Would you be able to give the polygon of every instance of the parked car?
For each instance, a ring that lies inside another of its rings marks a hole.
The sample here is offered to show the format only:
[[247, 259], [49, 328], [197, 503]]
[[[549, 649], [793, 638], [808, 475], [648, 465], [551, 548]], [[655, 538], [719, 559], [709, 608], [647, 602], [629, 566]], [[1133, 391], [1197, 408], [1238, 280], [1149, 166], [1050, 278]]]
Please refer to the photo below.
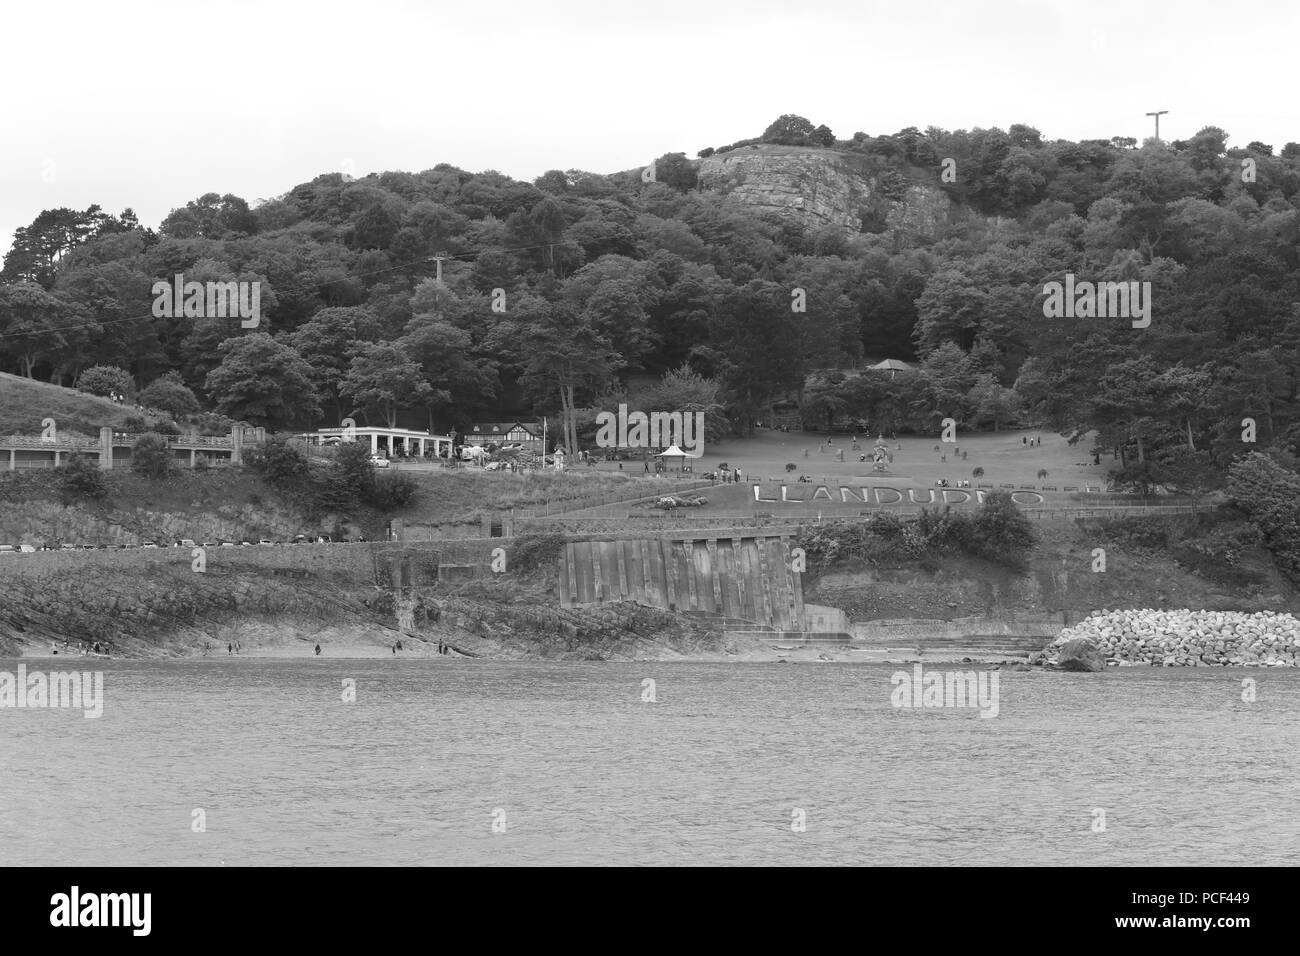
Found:
[[179, 546], [185, 548], [193, 548], [197, 546], [195, 540], [186, 538], [179, 541]]
[[155, 542], [149, 541], [145, 541], [142, 546], [147, 549], [155, 549], [159, 546]]
[[231, 541], [226, 541], [224, 540], [220, 542], [220, 547], [236, 547], [235, 542]]
[[13, 554], [20, 553], [12, 545], [0, 544], [0, 555]]
[[271, 546], [275, 543], [269, 539], [263, 538], [256, 543], [260, 546]]
[[378, 455], [372, 455], [369, 460], [374, 467], [379, 468], [386, 468], [390, 467], [390, 462], [388, 458]]
[[22, 553], [34, 553], [38, 550], [35, 546], [23, 544], [24, 545], [20, 545], [18, 550]]

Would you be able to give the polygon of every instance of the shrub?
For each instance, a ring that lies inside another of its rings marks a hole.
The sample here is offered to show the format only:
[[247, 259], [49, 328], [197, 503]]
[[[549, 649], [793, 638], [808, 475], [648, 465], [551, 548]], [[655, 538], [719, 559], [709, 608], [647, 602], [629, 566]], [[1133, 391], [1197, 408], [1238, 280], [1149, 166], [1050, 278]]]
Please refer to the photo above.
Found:
[[1300, 475], [1288, 469], [1264, 454], [1253, 452], [1230, 465], [1227, 490], [1231, 501], [1244, 512], [1258, 529], [1282, 571], [1294, 580], [1300, 580]]
[[972, 476], [977, 479], [984, 477], [985, 473], [985, 469], [981, 467], [976, 467], [972, 472]]
[[128, 371], [115, 366], [96, 365], [83, 371], [77, 378], [76, 389], [94, 395], [106, 397], [117, 394], [127, 398], [134, 393], [134, 383]]
[[376, 476], [370, 502], [380, 511], [395, 511], [406, 507], [414, 501], [418, 492], [418, 486], [412, 476], [401, 472]]
[[228, 436], [234, 424], [233, 420], [216, 412], [202, 412], [192, 418], [197, 425], [201, 436]]
[[132, 470], [148, 478], [155, 479], [166, 478], [176, 470], [170, 447], [163, 436], [155, 433], [145, 433], [136, 440], [132, 450], [131, 463]]
[[351, 500], [364, 501], [372, 497], [375, 485], [375, 469], [370, 460], [370, 449], [360, 441], [339, 445], [331, 470], [333, 483], [339, 492]]
[[55, 471], [55, 482], [61, 500], [65, 506], [84, 499], [98, 501], [108, 496], [108, 485], [105, 477], [98, 464], [85, 455], [75, 455]]
[[796, 471], [797, 467], [795, 463], [791, 462], [785, 465], [786, 472], [791, 473]]
[[170, 371], [154, 381], [140, 393], [139, 400], [141, 404], [148, 408], [158, 409], [178, 418], [193, 414], [199, 410], [199, 404], [192, 390], [184, 384], [178, 372]]
[[284, 438], [275, 438], [267, 441], [264, 445], [251, 447], [245, 454], [245, 463], [278, 490], [295, 487], [307, 477], [309, 470], [305, 457]]
[[547, 532], [541, 533], [520, 535], [511, 542], [508, 549], [510, 569], [520, 571], [531, 571], [555, 563], [563, 549], [567, 540], [565, 535]]
[[1012, 500], [1010, 493], [1003, 491], [990, 493], [971, 520], [969, 535], [962, 543], [967, 552], [997, 563], [1014, 567], [1023, 567], [1036, 542], [1036, 537], [1031, 521]]

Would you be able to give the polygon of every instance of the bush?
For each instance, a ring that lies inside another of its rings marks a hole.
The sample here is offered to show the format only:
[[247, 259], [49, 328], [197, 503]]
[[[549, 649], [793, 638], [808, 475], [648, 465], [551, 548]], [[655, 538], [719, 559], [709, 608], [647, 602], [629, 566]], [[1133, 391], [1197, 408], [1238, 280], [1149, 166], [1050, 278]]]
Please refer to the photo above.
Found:
[[170, 371], [154, 381], [140, 393], [139, 402], [147, 408], [159, 409], [179, 419], [199, 411], [199, 405], [193, 391], [184, 384], [179, 373], [175, 371]]
[[108, 397], [116, 394], [127, 398], [134, 393], [134, 383], [130, 374], [125, 370], [118, 367], [98, 365], [85, 370], [77, 377], [76, 388], [80, 391], [99, 396]]
[[523, 534], [513, 539], [508, 548], [509, 561], [508, 568], [518, 571], [532, 571], [555, 563], [567, 542], [565, 535], [554, 533]]
[[308, 464], [304, 456], [284, 438], [273, 438], [261, 446], [255, 446], [247, 450], [244, 459], [247, 465], [260, 475], [272, 486], [282, 490], [298, 486], [309, 474]]
[[334, 462], [331, 468], [333, 483], [340, 495], [354, 501], [366, 501], [372, 498], [375, 486], [375, 469], [370, 460], [370, 449], [362, 442], [342, 443], [338, 448]]
[[69, 505], [78, 500], [101, 500], [108, 496], [108, 485], [105, 477], [98, 464], [85, 455], [75, 455], [55, 471], [56, 486], [63, 505]]
[[972, 472], [972, 476], [977, 479], [983, 478], [985, 474], [985, 470], [981, 467], [976, 467]]
[[797, 470], [796, 464], [792, 462], [785, 464], [785, 469], [787, 473], [792, 473]]
[[228, 436], [231, 432], [234, 423], [232, 419], [215, 412], [202, 412], [191, 419], [197, 424], [200, 435], [213, 437], [220, 436]]
[[170, 447], [163, 436], [155, 433], [145, 433], [135, 443], [132, 450], [131, 465], [133, 471], [150, 479], [163, 479], [173, 474], [176, 468]]
[[1230, 466], [1227, 490], [1230, 500], [1246, 514], [1259, 531], [1282, 571], [1290, 578], [1300, 581], [1300, 475], [1288, 469], [1264, 454], [1252, 452]]
[[966, 552], [993, 562], [1013, 567], [1023, 567], [1036, 542], [1036, 537], [1031, 521], [1012, 500], [1010, 492], [996, 491], [987, 496], [984, 503], [971, 519], [969, 534], [961, 543]]
[[418, 486], [413, 477], [407, 473], [398, 472], [376, 476], [371, 501], [376, 508], [382, 511], [395, 511], [406, 507], [414, 501], [418, 492]]

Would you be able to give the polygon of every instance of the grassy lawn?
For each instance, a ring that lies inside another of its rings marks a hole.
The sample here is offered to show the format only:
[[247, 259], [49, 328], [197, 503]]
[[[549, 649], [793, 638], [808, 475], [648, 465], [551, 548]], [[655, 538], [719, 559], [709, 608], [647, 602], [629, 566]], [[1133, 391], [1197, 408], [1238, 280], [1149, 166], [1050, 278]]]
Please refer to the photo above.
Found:
[[132, 406], [117, 404], [109, 400], [48, 383], [34, 381], [6, 373], [0, 373], [0, 437], [13, 434], [40, 435], [44, 418], [53, 418], [59, 430], [77, 432], [92, 438], [98, 438], [100, 428], [105, 426], [120, 427], [130, 415], [137, 414]]

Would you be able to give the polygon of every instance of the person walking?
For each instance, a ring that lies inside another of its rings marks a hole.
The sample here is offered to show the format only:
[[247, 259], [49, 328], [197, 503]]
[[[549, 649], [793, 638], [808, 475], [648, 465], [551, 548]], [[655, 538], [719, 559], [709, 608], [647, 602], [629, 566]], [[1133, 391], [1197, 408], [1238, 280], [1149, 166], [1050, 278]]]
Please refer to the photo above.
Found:
[[233, 654], [233, 644], [229, 643], [228, 644], [228, 655]]
[[314, 651], [316, 656], [320, 656], [321, 652], [321, 648], [319, 644], [316, 644]]

